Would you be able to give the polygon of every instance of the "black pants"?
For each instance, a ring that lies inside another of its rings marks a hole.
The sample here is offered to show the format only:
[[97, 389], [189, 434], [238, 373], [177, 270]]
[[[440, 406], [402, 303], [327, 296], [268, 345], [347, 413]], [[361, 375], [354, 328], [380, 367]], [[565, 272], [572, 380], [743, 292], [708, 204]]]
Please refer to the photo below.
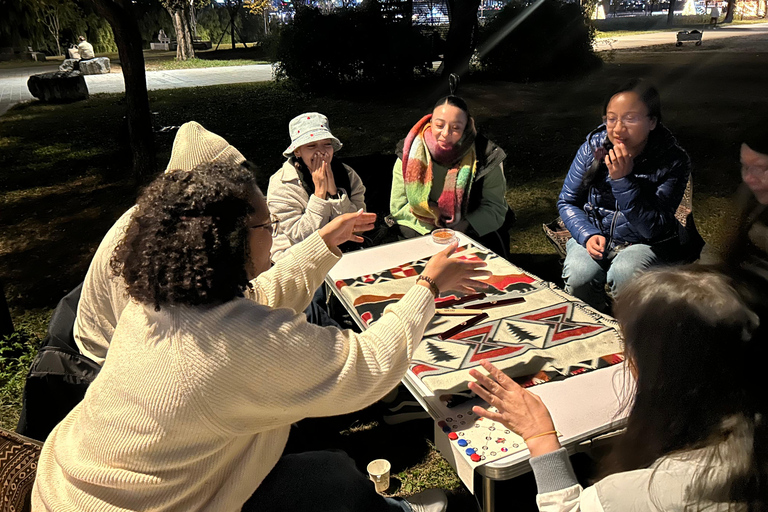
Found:
[[358, 470], [353, 459], [342, 451], [331, 450], [299, 453], [283, 456], [252, 496], [243, 506], [242, 512], [278, 512], [293, 511], [318, 512], [411, 512], [410, 506], [403, 500], [384, 497], [376, 493], [374, 485], [366, 476]]

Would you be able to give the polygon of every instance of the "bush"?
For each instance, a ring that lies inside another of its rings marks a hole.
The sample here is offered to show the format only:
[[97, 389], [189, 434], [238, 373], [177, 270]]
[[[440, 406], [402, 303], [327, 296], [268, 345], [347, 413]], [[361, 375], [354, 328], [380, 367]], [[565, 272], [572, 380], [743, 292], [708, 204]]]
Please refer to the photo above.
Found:
[[25, 326], [21, 326], [10, 335], [0, 337], [0, 427], [11, 430], [15, 430], [21, 407], [21, 401], [26, 375], [37, 350], [39, 339], [34, 332]]
[[329, 14], [322, 14], [318, 9], [304, 8], [298, 11], [293, 21], [280, 31], [276, 54], [278, 77], [290, 79], [305, 87], [321, 89], [352, 82], [394, 82], [412, 79], [416, 68], [424, 72], [431, 66], [428, 42], [419, 32], [408, 24], [398, 23], [389, 23], [382, 18], [376, 3], [372, 2], [369, 6], [347, 9], [341, 9]]
[[555, 0], [544, 0], [536, 9], [495, 46], [485, 53], [485, 48], [495, 35], [502, 32], [530, 7], [519, 1], [509, 3], [487, 24], [481, 30], [479, 47], [481, 51], [479, 63], [480, 69], [494, 77], [508, 80], [521, 81], [556, 79], [584, 73], [600, 66], [601, 61], [593, 52], [594, 31], [588, 23], [580, 6], [576, 3], [565, 4]]

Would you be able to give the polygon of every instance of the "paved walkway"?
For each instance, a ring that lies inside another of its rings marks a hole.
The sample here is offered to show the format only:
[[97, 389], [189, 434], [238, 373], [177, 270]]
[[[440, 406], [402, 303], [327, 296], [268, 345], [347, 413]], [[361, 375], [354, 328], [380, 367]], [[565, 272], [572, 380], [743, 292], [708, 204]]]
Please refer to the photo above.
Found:
[[[594, 46], [596, 51], [616, 50], [668, 44], [674, 44], [676, 41], [676, 36], [677, 30], [673, 31], [657, 32], [633, 35], [621, 36], [613, 38], [604, 38], [596, 40]], [[706, 28], [703, 29], [703, 44], [711, 40], [739, 36], [743, 36], [759, 34], [768, 34], [768, 23], [755, 23], [757, 24], [733, 25], [726, 25], [716, 29]]]
[[[147, 71], [148, 90], [156, 90], [238, 83], [268, 81], [272, 79], [272, 67], [268, 64], [258, 64], [254, 65], [159, 71]], [[48, 72], [57, 70], [58, 63], [50, 66], [39, 66], [10, 69], [0, 69], [0, 116], [13, 105], [19, 102], [33, 99], [27, 88], [28, 77], [33, 74]], [[123, 75], [119, 71], [103, 75], [89, 75], [85, 77], [90, 94], [105, 93], [119, 93], [124, 91]]]
[[[147, 72], [148, 90], [154, 90], [250, 82], [268, 81], [272, 79], [272, 69], [270, 64], [256, 64], [258, 65], [205, 68]], [[10, 69], [0, 69], [0, 116], [13, 105], [33, 98], [26, 87], [29, 75], [57, 70], [57, 63], [50, 66], [39, 66]], [[599, 51], [625, 49], [656, 45], [673, 44], [676, 40], [675, 31], [623, 36], [614, 38], [598, 39], [595, 44], [595, 49]], [[704, 44], [709, 40], [757, 34], [768, 34], [768, 23], [742, 25], [731, 25], [716, 29], [704, 29]], [[85, 76], [90, 94], [103, 93], [119, 93], [124, 91], [123, 73], [115, 72], [104, 75], [95, 75]]]

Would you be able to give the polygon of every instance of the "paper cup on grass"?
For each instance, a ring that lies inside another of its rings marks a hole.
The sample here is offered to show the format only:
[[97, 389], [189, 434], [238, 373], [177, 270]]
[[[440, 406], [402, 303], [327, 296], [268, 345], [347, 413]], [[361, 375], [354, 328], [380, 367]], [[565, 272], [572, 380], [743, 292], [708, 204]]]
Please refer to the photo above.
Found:
[[384, 459], [376, 459], [368, 464], [367, 469], [369, 475], [369, 479], [374, 482], [376, 491], [378, 493], [383, 493], [390, 487], [390, 474], [391, 466], [390, 462]]

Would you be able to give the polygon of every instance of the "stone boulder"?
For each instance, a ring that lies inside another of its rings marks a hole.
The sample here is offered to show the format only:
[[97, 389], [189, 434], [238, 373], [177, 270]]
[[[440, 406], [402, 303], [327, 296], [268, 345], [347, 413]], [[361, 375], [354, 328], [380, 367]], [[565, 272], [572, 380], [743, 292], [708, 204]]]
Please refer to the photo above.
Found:
[[59, 67], [59, 71], [65, 72], [72, 71], [77, 69], [77, 63], [79, 59], [65, 59], [61, 65]]
[[91, 59], [79, 61], [79, 69], [82, 74], [86, 75], [105, 74], [110, 72], [111, 66], [109, 58], [105, 57], [99, 57]]
[[88, 99], [89, 95], [87, 85], [83, 76], [79, 71], [75, 71], [63, 72], [59, 71], [48, 73], [38, 74], [30, 76], [27, 84], [30, 92], [34, 97], [46, 102], [75, 101]]

